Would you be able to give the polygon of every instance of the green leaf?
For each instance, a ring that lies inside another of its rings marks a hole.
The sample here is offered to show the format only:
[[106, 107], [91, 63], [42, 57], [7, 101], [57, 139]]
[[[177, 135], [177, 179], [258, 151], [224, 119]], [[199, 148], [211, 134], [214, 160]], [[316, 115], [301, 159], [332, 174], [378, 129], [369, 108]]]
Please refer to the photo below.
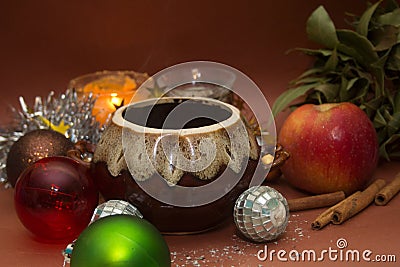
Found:
[[394, 96], [393, 99], [393, 112], [396, 113], [400, 112], [400, 90], [397, 90], [397, 91]]
[[336, 68], [338, 64], [338, 59], [336, 50], [335, 48], [332, 52], [331, 56], [329, 58], [326, 62], [324, 66], [324, 70], [327, 71], [334, 71]]
[[[354, 86], [351, 87], [347, 90], [355, 90], [357, 93], [355, 97], [357, 99], [362, 99], [365, 97], [367, 97], [368, 91], [370, 87], [370, 83], [368, 79], [364, 78], [359, 78], [356, 82], [355, 80]], [[349, 83], [347, 87], [349, 87], [351, 81], [349, 81]]]
[[377, 7], [381, 4], [382, 0], [381, 0], [377, 2], [365, 11], [361, 17], [358, 24], [356, 28], [356, 31], [361, 35], [367, 37], [369, 28], [369, 25], [371, 18], [375, 11]]
[[400, 44], [394, 46], [391, 51], [389, 57], [387, 58], [386, 67], [387, 69], [395, 71], [400, 71]]
[[361, 78], [358, 77], [356, 77], [348, 81], [348, 83], [346, 87], [346, 90], [350, 90], [356, 82]]
[[367, 79], [369, 83], [372, 83], [373, 77], [372, 79], [371, 74], [359, 66], [356, 66], [346, 65], [346, 74], [349, 78], [358, 77]]
[[302, 79], [308, 76], [322, 72], [323, 70], [319, 68], [313, 68], [309, 69], [303, 73], [298, 77], [294, 80], [289, 83], [291, 84], [296, 84], [298, 80]]
[[340, 53], [338, 52], [337, 54], [340, 60], [345, 61], [355, 60], [350, 56], [346, 55], [342, 53]]
[[395, 9], [399, 8], [399, 3], [398, 5], [397, 0], [387, 0], [386, 2], [385, 11], [386, 13], [394, 11]]
[[[333, 51], [334, 50], [324, 49], [314, 49], [300, 48], [296, 48], [295, 51], [299, 51], [302, 52], [307, 55], [318, 57], [328, 57], [332, 55]], [[339, 53], [337, 53], [337, 56], [341, 59], [339, 60], [346, 61], [353, 60], [353, 58], [349, 56]]]
[[393, 11], [382, 15], [378, 18], [378, 22], [381, 24], [386, 25], [392, 25], [398, 27], [400, 26], [400, 8], [398, 8]]
[[382, 105], [382, 99], [381, 97], [377, 97], [372, 99], [367, 102], [364, 102], [364, 103], [360, 105], [360, 108], [364, 110], [367, 114], [368, 116], [372, 121], [372, 117], [376, 112]]
[[399, 131], [400, 127], [400, 113], [394, 113], [388, 123], [388, 134], [391, 135], [392, 135]]
[[340, 88], [339, 95], [341, 102], [343, 102], [350, 101], [351, 97], [350, 93], [347, 89], [348, 81], [345, 76], [341, 76]]
[[325, 83], [329, 81], [330, 79], [325, 77], [313, 76], [309, 76], [295, 81], [293, 84], [296, 85], [306, 84], [313, 83]]
[[391, 120], [392, 120], [392, 115], [386, 107], [385, 109], [385, 106], [387, 107], [387, 105], [385, 105], [380, 109], [383, 111], [383, 114], [382, 114], [388, 122]]
[[374, 127], [377, 128], [384, 127], [388, 124], [387, 123], [384, 117], [378, 109], [376, 113], [376, 114], [373, 120]]
[[400, 150], [397, 150], [397, 152], [394, 148], [393, 150], [395, 151], [391, 152], [390, 153], [389, 157], [390, 157], [388, 161], [390, 161], [390, 159], [400, 159]]
[[380, 144], [379, 151], [380, 156], [384, 158], [388, 161], [390, 161], [390, 157], [387, 151], [386, 150], [386, 142], [384, 143], [381, 145]]
[[332, 102], [336, 102], [338, 93], [339, 91], [339, 85], [337, 84], [325, 83], [319, 85], [314, 88], [315, 90], [321, 92], [324, 96], [327, 102], [331, 103]]
[[385, 85], [385, 71], [384, 67], [387, 61], [390, 50], [388, 50], [386, 54], [379, 58], [375, 63], [371, 64], [371, 68], [370, 69], [371, 73], [375, 76], [375, 95], [377, 96], [381, 96], [385, 95], [385, 89], [384, 91]]
[[371, 32], [370, 37], [371, 41], [373, 41], [375, 45], [375, 50], [378, 51], [383, 51], [389, 49], [396, 44], [400, 42], [400, 40], [398, 40], [399, 32], [399, 28], [391, 25], [386, 25], [384, 26]]
[[[359, 106], [367, 115], [373, 123], [379, 140], [381, 156], [389, 160], [393, 157], [400, 157], [400, 11], [397, 1], [393, 0], [386, 0], [384, 7], [379, 6], [384, 0], [375, 0], [365, 11], [360, 18], [355, 31], [344, 29], [336, 29], [326, 10], [321, 5], [312, 13], [307, 22], [307, 32], [310, 39], [324, 46], [322, 49], [315, 49], [297, 48], [296, 50], [313, 57], [315, 61], [313, 66], [291, 82], [291, 87], [278, 98], [273, 106], [272, 111], [275, 116], [288, 105], [292, 108], [308, 103], [332, 103], [342, 101], [349, 101]], [[293, 105], [294, 100], [302, 96], [306, 96], [296, 101]]]
[[323, 6], [319, 6], [310, 16], [308, 19], [306, 29], [309, 39], [323, 45], [328, 48], [333, 49], [337, 45], [338, 41], [334, 24], [331, 19], [329, 15]]
[[[394, 151], [389, 147], [393, 144], [396, 144], [400, 138], [400, 134], [394, 134], [388, 138], [380, 145], [379, 152], [382, 157], [389, 161], [391, 157], [391, 153], [392, 154], [396, 153], [396, 151]], [[399, 151], [397, 151], [397, 152], [398, 155]]]
[[339, 39], [340, 43], [337, 47], [337, 50], [345, 54], [353, 57], [359, 64], [368, 69], [370, 64], [375, 63], [378, 59], [378, 54], [374, 51], [374, 47], [370, 41], [365, 37], [353, 31], [344, 29], [342, 30], [337, 30], [337, 35]]
[[286, 91], [279, 96], [276, 100], [272, 108], [272, 112], [274, 116], [275, 116], [291, 103], [293, 101], [299, 97], [304, 95], [310, 90], [319, 84], [315, 83], [317, 84], [310, 84], [304, 85], [294, 88], [292, 88]]
[[295, 51], [300, 51], [308, 55], [313, 56], [320, 56], [327, 57], [331, 55], [332, 54], [332, 50], [324, 49], [314, 49], [300, 48], [296, 48]]

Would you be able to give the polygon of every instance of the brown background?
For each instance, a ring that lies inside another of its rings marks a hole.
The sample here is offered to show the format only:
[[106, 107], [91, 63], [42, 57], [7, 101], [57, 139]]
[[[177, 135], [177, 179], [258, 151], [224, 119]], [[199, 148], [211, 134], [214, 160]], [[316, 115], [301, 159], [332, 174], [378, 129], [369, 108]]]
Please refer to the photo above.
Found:
[[[244, 72], [260, 87], [270, 104], [276, 99], [277, 95], [285, 89], [288, 83], [312, 63], [310, 59], [297, 53], [285, 54], [291, 48], [316, 46], [307, 40], [305, 29], [306, 19], [318, 5], [323, 4], [339, 28], [345, 26], [344, 17], [345, 12], [360, 14], [366, 6], [363, 0], [343, 1], [334, 0], [226, 1], [127, 1], [50, 1], [1, 1], [0, 6], [0, 123], [5, 124], [8, 119], [7, 105], [18, 106], [17, 97], [23, 95], [31, 104], [35, 95], [46, 96], [51, 90], [61, 92], [65, 90], [69, 80], [79, 75], [100, 70], [113, 70], [128, 69], [152, 74], [166, 67], [182, 62], [194, 60], [210, 60], [227, 64]], [[399, 239], [400, 201], [398, 197], [386, 207], [372, 207], [342, 226], [330, 227], [316, 233], [309, 229], [309, 224], [322, 210], [317, 210], [293, 214], [286, 234], [276, 243], [269, 244], [274, 249], [325, 249], [329, 246], [335, 247], [336, 240], [341, 237], [346, 238], [351, 248], [363, 250], [368, 248], [382, 254], [399, 253]], [[233, 225], [229, 223], [218, 230], [198, 236], [166, 237], [173, 255], [174, 265], [196, 266], [195, 261], [204, 266], [278, 266], [286, 263], [258, 261], [255, 255], [263, 246], [243, 241], [236, 236]], [[0, 234], [2, 245], [0, 252], [0, 266], [62, 266], [60, 251], [65, 244], [43, 244], [34, 240], [20, 224], [15, 214], [12, 201], [12, 190], [2, 190], [0, 194]], [[398, 162], [381, 165], [375, 176], [391, 179], [400, 168]], [[289, 198], [303, 195], [281, 182], [275, 186]], [[324, 261], [324, 265], [338, 266], [345, 263]], [[393, 263], [388, 266], [397, 266]]]
[[182, 62], [196, 60], [209, 60], [227, 64], [240, 70], [249, 76], [263, 91], [267, 99], [272, 103], [278, 93], [285, 89], [289, 81], [301, 73], [311, 63], [308, 58], [298, 53], [284, 54], [290, 49], [297, 47], [308, 47], [316, 45], [308, 41], [305, 31], [306, 19], [315, 8], [321, 4], [328, 10], [338, 27], [346, 26], [344, 12], [359, 14], [366, 6], [364, 0], [342, 1], [328, 0], [318, 1], [314, 0], [300, 1], [289, 0], [225, 1], [204, 0], [200, 1], [121, 1], [50, 1], [3, 1], [0, 5], [0, 65], [1, 104], [10, 104], [17, 105], [17, 97], [23, 94], [28, 101], [33, 101], [34, 95], [45, 96], [51, 90], [62, 92], [67, 86], [68, 81], [74, 77], [99, 70], [110, 70], [129, 69], [153, 74], [166, 67]]

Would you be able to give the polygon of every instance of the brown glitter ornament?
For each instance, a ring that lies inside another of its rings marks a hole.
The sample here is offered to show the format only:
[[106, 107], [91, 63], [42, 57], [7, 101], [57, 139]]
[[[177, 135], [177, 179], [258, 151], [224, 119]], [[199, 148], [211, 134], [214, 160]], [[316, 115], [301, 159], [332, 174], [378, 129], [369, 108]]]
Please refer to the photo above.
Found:
[[12, 145], [8, 154], [6, 168], [9, 183], [14, 187], [19, 175], [29, 166], [40, 159], [51, 156], [66, 156], [68, 150], [72, 149], [74, 145], [72, 142], [63, 135], [55, 131], [46, 129], [39, 129], [27, 133]]

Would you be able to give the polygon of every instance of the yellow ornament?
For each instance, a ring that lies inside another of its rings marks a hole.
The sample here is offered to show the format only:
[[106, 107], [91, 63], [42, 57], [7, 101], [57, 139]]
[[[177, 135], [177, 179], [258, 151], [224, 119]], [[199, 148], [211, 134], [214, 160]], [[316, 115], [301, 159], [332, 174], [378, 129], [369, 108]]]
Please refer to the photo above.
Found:
[[62, 121], [57, 125], [55, 125], [47, 119], [41, 116], [38, 117], [51, 129], [64, 135], [65, 135], [67, 131], [70, 127], [70, 125], [64, 123], [64, 120], [60, 120]]

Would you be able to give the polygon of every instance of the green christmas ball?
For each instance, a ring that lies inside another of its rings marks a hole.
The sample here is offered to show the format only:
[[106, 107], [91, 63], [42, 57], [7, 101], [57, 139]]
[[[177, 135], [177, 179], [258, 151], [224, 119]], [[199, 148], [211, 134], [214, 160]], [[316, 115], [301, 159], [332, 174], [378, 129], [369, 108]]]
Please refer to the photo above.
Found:
[[96, 267], [100, 266], [117, 267], [129, 266], [136, 267], [167, 267], [171, 266], [170, 251], [163, 237], [157, 229], [147, 221], [130, 215], [113, 215], [99, 219], [88, 226], [81, 234], [76, 241], [72, 252], [70, 266], [73, 267]]

